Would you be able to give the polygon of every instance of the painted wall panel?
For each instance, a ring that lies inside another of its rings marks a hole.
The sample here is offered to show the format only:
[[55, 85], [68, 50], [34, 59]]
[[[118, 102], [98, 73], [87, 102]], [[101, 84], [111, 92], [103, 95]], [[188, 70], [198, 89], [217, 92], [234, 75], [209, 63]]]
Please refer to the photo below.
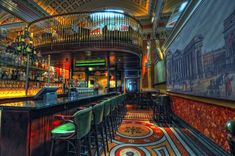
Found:
[[190, 18], [177, 36], [167, 50], [167, 90], [174, 92], [207, 97], [225, 99], [235, 100], [235, 4], [234, 0], [218, 0], [214, 1], [208, 0], [203, 0], [197, 9]]

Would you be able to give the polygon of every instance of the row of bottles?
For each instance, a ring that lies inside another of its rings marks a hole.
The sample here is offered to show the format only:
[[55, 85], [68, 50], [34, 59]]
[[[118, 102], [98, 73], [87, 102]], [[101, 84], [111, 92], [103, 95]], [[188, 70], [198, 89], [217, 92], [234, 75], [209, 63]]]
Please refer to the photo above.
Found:
[[[26, 81], [26, 74], [25, 69], [17, 69], [4, 67], [0, 67], [0, 80], [11, 80]], [[42, 71], [32, 70], [34, 71], [30, 71], [29, 74], [28, 79], [31, 81], [45, 81], [47, 80], [47, 76], [45, 73], [44, 75]]]
[[[26, 96], [26, 91], [28, 96], [33, 96], [42, 88], [47, 85], [48, 79], [50, 79], [50, 86], [58, 86], [59, 88], [58, 92], [59, 94], [63, 93], [62, 85], [63, 86], [62, 82], [63, 78], [59, 77], [57, 73], [51, 71], [52, 66], [50, 69], [50, 75], [48, 75], [48, 60], [42, 57], [40, 53], [36, 51], [33, 45], [32, 34], [28, 32], [27, 28], [23, 31], [19, 32], [14, 42], [11, 42], [4, 50], [0, 50], [0, 98], [11, 97], [9, 98]], [[29, 65], [29, 72], [27, 76], [26, 72], [26, 66]], [[25, 83], [28, 76], [28, 84]]]
[[[27, 62], [29, 62], [29, 66], [35, 67], [38, 68], [42, 68], [47, 70], [48, 66], [47, 63], [48, 61], [41, 56], [40, 52], [38, 52], [36, 51], [34, 45], [33, 47], [32, 33], [30, 33], [26, 26], [25, 30], [21, 31], [19, 31], [17, 36], [14, 42], [9, 43], [5, 50], [1, 51], [0, 52], [0, 62], [1, 62], [16, 66], [26, 66], [27, 64]], [[29, 60], [28, 61], [28, 56], [29, 56]]]
[[[25, 69], [20, 69], [5, 67], [1, 67], [0, 65], [0, 80], [13, 80], [22, 81], [26, 81], [26, 74]], [[35, 69], [36, 70], [33, 70], [29, 71], [29, 73], [28, 77], [29, 81], [39, 81], [44, 82], [48, 81], [48, 72], [43, 71]], [[56, 72], [51, 72], [49, 78], [50, 76], [50, 82], [62, 82], [63, 80], [63, 78], [59, 76], [58, 75]]]
[[28, 76], [29, 80], [34, 81], [47, 81], [47, 75], [46, 74], [42, 74], [44, 73], [40, 71], [33, 71], [29, 72], [29, 78]]
[[0, 67], [0, 80], [18, 80], [25, 81], [26, 79], [26, 75], [24, 70], [23, 69], [19, 69], [5, 68]]
[[95, 95], [94, 89], [90, 88], [77, 88], [78, 94], [80, 96], [90, 96]]
[[[62, 94], [63, 92], [63, 83], [64, 78], [52, 69], [56, 69], [54, 67], [50, 66], [50, 74], [48, 74], [49, 67], [48, 64], [48, 60], [41, 56], [40, 52], [36, 51], [33, 45], [32, 34], [26, 29], [23, 31], [19, 32], [14, 42], [11, 42], [4, 50], [0, 50], [0, 98], [5, 97], [12, 97], [25, 96], [27, 91], [29, 96], [33, 96], [42, 88], [47, 85], [54, 86], [58, 86], [59, 88], [57, 93]], [[26, 66], [29, 65], [29, 72], [27, 76], [26, 72]], [[28, 85], [26, 80], [28, 76]], [[51, 82], [48, 84], [46, 83]]]
[[3, 90], [14, 88], [15, 89], [24, 89], [25, 87], [25, 82], [24, 81], [20, 81], [8, 80], [1, 80], [0, 83], [0, 89], [4, 89]]
[[27, 61], [27, 57], [23, 56], [24, 55], [19, 55], [12, 53], [11, 53], [7, 50], [5, 51], [0, 51], [0, 61], [7, 64], [7, 65], [11, 64], [9, 65], [22, 66], [26, 66]]
[[[25, 56], [20, 54], [10, 53], [12, 52], [6, 49], [6, 51], [0, 51], [0, 62], [2, 63], [6, 63], [7, 65], [20, 66], [26, 66], [27, 64], [27, 56]], [[48, 68], [48, 63], [47, 59], [39, 58], [33, 58], [35, 59], [29, 58], [29, 66], [33, 67], [40, 68], [47, 70]]]
[[[8, 80], [0, 80], [0, 98], [4, 98], [8, 97], [11, 98], [16, 97], [20, 97], [25, 96], [25, 92], [26, 82], [22, 81]], [[37, 94], [40, 89], [47, 85], [45, 82], [29, 82], [28, 95], [29, 96], [33, 96]], [[57, 92], [58, 94], [62, 94], [63, 92], [62, 83], [50, 83], [51, 86], [57, 86], [58, 88]]]

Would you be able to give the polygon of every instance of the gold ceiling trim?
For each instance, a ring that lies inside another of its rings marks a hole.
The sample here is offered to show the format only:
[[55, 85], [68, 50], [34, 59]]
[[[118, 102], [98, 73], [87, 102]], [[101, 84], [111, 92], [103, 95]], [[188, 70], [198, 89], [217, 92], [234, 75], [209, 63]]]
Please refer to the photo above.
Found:
[[150, 7], [150, 0], [123, 0], [118, 2], [118, 4], [116, 0], [62, 0], [64, 1], [56, 0], [49, 0], [51, 1], [45, 0], [34, 0], [37, 4], [49, 14], [51, 15], [60, 14], [71, 12], [86, 11], [92, 11], [107, 8], [118, 8], [123, 10], [129, 14], [135, 16], [148, 16], [149, 11]]
[[5, 11], [0, 9], [0, 25], [8, 24], [12, 23], [16, 23], [21, 22], [23, 21], [21, 20], [20, 19]]

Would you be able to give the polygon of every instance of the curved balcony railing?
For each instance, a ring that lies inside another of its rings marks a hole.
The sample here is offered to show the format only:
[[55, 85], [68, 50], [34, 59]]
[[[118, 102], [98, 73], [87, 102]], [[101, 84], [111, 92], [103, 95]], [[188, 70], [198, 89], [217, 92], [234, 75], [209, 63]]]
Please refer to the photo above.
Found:
[[126, 14], [121, 13], [112, 11], [103, 11], [101, 12], [82, 12], [70, 13], [58, 15], [51, 16], [40, 19], [33, 22], [28, 25], [29, 31], [33, 33], [33, 37], [34, 45], [39, 49], [44, 50], [48, 49], [57, 48], [69, 47], [73, 49], [76, 47], [79, 48], [88, 48], [92, 47], [99, 48], [123, 48], [129, 50], [139, 51], [142, 47], [142, 27], [140, 23], [134, 18]]

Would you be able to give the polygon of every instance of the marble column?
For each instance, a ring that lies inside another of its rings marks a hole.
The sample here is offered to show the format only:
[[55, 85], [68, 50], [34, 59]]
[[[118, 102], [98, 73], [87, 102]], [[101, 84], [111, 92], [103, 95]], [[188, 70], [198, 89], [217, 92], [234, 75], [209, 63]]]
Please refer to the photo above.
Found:
[[142, 77], [142, 70], [141, 66], [142, 62], [142, 53], [140, 56], [140, 63], [139, 67], [140, 65], [139, 76], [140, 80], [139, 78], [140, 85], [139, 90], [141, 93], [142, 89], [142, 80], [143, 82]]
[[148, 79], [148, 89], [151, 89], [152, 87], [152, 75], [151, 70], [152, 72], [151, 61], [151, 41], [148, 41], [147, 44], [147, 65]]

